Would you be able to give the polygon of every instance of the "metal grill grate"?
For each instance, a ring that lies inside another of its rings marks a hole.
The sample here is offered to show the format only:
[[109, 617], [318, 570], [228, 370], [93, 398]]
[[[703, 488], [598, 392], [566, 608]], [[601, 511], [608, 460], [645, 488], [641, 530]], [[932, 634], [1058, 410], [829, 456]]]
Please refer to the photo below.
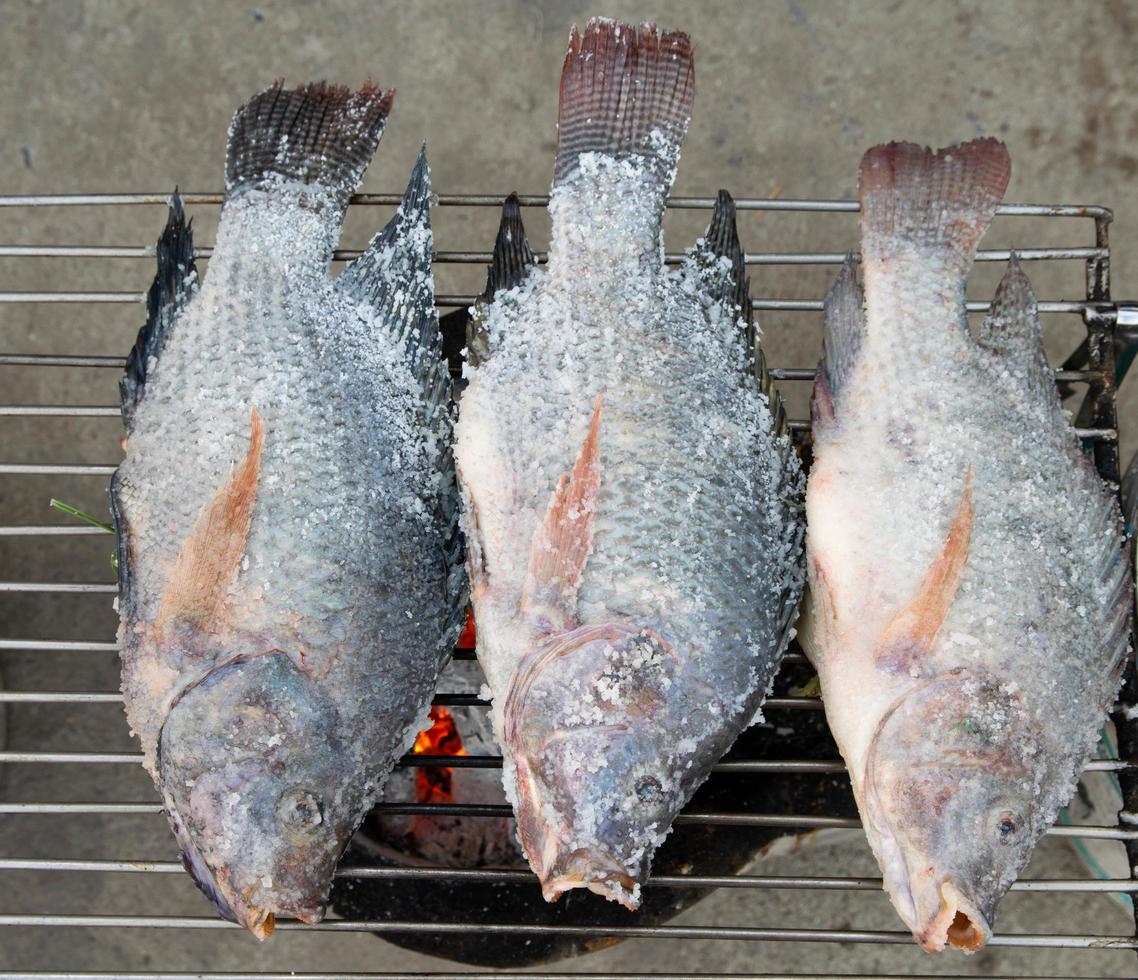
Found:
[[[1000, 215], [1047, 220], [1049, 232], [1063, 218], [1062, 230], [1094, 224], [1092, 246], [1016, 248], [1021, 259], [1032, 262], [1083, 263], [1086, 273], [1085, 299], [1040, 301], [1040, 312], [1080, 318], [1087, 331], [1087, 343], [1056, 371], [1061, 384], [1087, 386], [1076, 424], [1104, 478], [1118, 480], [1118, 444], [1114, 399], [1114, 329], [1132, 315], [1132, 308], [1112, 303], [1109, 285], [1109, 210], [1101, 207], [1004, 205]], [[516, 938], [554, 933], [601, 939], [628, 938], [833, 943], [912, 944], [908, 932], [810, 927], [642, 925], [590, 925], [343, 920], [330, 918], [317, 927], [282, 921], [279, 930], [454, 934], [473, 929]], [[236, 928], [205, 911], [199, 916], [16, 912], [0, 915], [0, 947], [27, 929], [79, 927], [113, 930], [138, 928], [226, 930]], [[649, 887], [879, 891], [878, 877], [680, 874], [653, 876]], [[127, 852], [96, 860], [0, 856], [0, 871], [57, 875], [61, 891], [72, 876], [117, 873], [152, 875], [184, 874], [176, 861], [133, 861]], [[87, 802], [75, 799], [7, 801], [0, 782], [0, 817], [43, 815], [42, 834], [54, 833], [52, 820], [77, 821], [96, 815], [111, 818], [161, 814], [156, 794], [138, 801]], [[859, 827], [857, 821], [840, 817], [691, 810], [678, 819], [685, 824], [807, 830]], [[338, 877], [433, 881], [531, 882], [528, 871], [365, 866], [340, 869]], [[997, 965], [1000, 947], [1086, 948], [1091, 971], [1096, 948], [1138, 950], [1135, 935], [997, 933], [991, 941]], [[99, 195], [0, 196], [0, 219], [12, 209], [52, 207], [65, 215], [77, 209], [166, 204], [165, 194]], [[102, 751], [95, 745], [84, 751], [0, 750], [0, 769], [17, 766], [139, 766], [140, 754]], [[0, 707], [40, 713], [60, 704], [79, 712], [92, 705], [121, 703], [120, 693], [109, 690], [0, 690]], [[153, 246], [65, 245], [2, 245], [0, 259], [153, 259]], [[1117, 774], [1129, 811], [1138, 812], [1138, 726], [1121, 706], [1115, 716], [1122, 758], [1095, 760], [1087, 769]], [[102, 369], [116, 380], [125, 357], [66, 352], [26, 353], [0, 353], [0, 365], [23, 370]], [[143, 304], [145, 291], [24, 291], [0, 290], [0, 304], [76, 304], [95, 311], [103, 304]], [[116, 649], [112, 634], [74, 641], [24, 637], [16, 619], [12, 636], [0, 637], [0, 651], [44, 654], [80, 653], [112, 658]], [[1138, 893], [1138, 880], [1089, 877], [1018, 881], [1013, 891], [1095, 895], [1104, 903], [1109, 893]], [[2, 458], [0, 475], [10, 480], [27, 477], [94, 478], [101, 488], [116, 463], [34, 463]], [[843, 773], [841, 760], [729, 758], [717, 765], [716, 773]], [[118, 405], [0, 404], [0, 415], [10, 418], [117, 418]], [[100, 535], [100, 529], [80, 524], [10, 524], [0, 519], [0, 538], [27, 540], [8, 544], [31, 553], [38, 539]], [[116, 585], [108, 581], [68, 581], [63, 567], [58, 581], [0, 580], [1, 593], [114, 594]], [[1132, 870], [1138, 861], [1138, 825], [1122, 823], [1108, 826], [1055, 826], [1050, 836], [1124, 843]], [[736, 201], [739, 212], [849, 213], [857, 210], [856, 202], [743, 199]], [[497, 804], [381, 804], [387, 813], [501, 817], [509, 808]], [[767, 252], [747, 254], [748, 266], [800, 267], [841, 264], [843, 252]], [[821, 311], [821, 300], [760, 295], [753, 300], [756, 312], [809, 313]], [[499, 757], [419, 755], [403, 759], [403, 766], [500, 766]], [[440, 195], [438, 204], [445, 209], [498, 208], [503, 198], [492, 195]], [[785, 389], [814, 379], [814, 366], [768, 368], [770, 377]], [[439, 265], [485, 266], [491, 259], [489, 251], [438, 251]], [[817, 698], [786, 696], [767, 700], [768, 709], [815, 711], [822, 706]], [[436, 705], [486, 706], [476, 695], [440, 692]], [[713, 198], [672, 198], [670, 209], [711, 210]], [[354, 206], [396, 206], [400, 195], [355, 196]], [[474, 295], [440, 294], [437, 302], [443, 311], [470, 305]], [[186, 205], [217, 208], [219, 194], [185, 194]], [[981, 250], [979, 262], [1005, 263], [1008, 250]], [[148, 287], [152, 265], [138, 263], [138, 284]], [[802, 419], [790, 421], [792, 431], [805, 438], [810, 423]], [[545, 196], [522, 197], [524, 207], [545, 207]], [[1131, 669], [1123, 700], [1137, 702]], [[336, 259], [353, 259], [359, 251], [340, 250]], [[801, 665], [802, 654], [792, 651], [787, 661]], [[969, 311], [982, 312], [987, 304], [969, 303]], [[66, 457], [74, 447], [52, 446]], [[198, 257], [208, 258], [211, 248], [200, 247]], [[470, 660], [471, 651], [457, 651], [456, 656]], [[18, 895], [5, 902], [20, 908]]]

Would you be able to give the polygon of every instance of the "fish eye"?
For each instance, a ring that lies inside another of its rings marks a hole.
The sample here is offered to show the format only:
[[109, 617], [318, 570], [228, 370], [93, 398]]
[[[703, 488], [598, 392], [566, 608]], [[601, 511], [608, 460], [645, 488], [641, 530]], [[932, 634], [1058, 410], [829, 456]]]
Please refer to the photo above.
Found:
[[649, 776], [644, 776], [637, 781], [635, 787], [635, 792], [638, 799], [643, 803], [650, 804], [658, 802], [662, 796], [662, 787], [660, 783], [656, 778]]
[[1011, 812], [1005, 811], [999, 815], [996, 826], [999, 837], [1001, 843], [1009, 843], [1019, 831], [1019, 822]]
[[278, 802], [277, 815], [287, 833], [305, 835], [311, 833], [324, 822], [322, 799], [314, 791], [301, 787], [293, 787], [282, 794]]

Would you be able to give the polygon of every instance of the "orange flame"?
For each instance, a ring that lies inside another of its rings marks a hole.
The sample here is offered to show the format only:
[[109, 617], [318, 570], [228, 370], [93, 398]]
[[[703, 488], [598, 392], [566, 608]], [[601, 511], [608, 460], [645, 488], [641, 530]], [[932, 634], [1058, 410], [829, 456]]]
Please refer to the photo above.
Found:
[[[413, 754], [465, 756], [469, 754], [463, 747], [461, 737], [451, 714], [444, 707], [431, 707], [430, 715], [433, 725], [419, 734], [412, 749]], [[452, 767], [431, 766], [418, 768], [416, 779], [416, 798], [419, 803], [437, 803], [449, 802], [452, 798]]]
[[476, 630], [473, 615], [471, 611], [467, 610], [466, 620], [464, 628], [456, 645], [457, 648], [463, 650], [473, 650], [476, 646]]

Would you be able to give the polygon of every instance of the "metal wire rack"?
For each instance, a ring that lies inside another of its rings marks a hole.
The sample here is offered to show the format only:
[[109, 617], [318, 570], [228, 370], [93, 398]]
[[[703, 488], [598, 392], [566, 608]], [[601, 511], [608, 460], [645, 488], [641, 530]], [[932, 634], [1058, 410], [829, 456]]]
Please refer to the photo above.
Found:
[[[1020, 259], [1032, 262], [1076, 262], [1085, 265], [1086, 287], [1083, 299], [1041, 301], [1040, 312], [1080, 318], [1087, 330], [1084, 348], [1056, 370], [1060, 384], [1086, 386], [1075, 424], [1103, 477], [1119, 480], [1114, 353], [1116, 334], [1138, 322], [1134, 305], [1113, 302], [1110, 289], [1109, 209], [1096, 206], [1004, 205], [1000, 215], [1066, 221], [1064, 228], [1094, 226], [1089, 246], [1016, 248]], [[503, 921], [475, 926], [484, 933], [524, 938], [549, 932], [603, 939], [701, 940], [889, 944], [912, 944], [905, 931], [751, 926], [704, 926], [536, 925]], [[203, 909], [201, 915], [110, 914], [21, 911], [0, 915], [0, 948], [21, 930], [79, 927], [101, 929], [225, 930], [235, 928]], [[866, 877], [659, 874], [649, 887], [868, 891], [880, 889], [880, 878]], [[175, 861], [139, 861], [119, 852], [97, 860], [0, 856], [0, 888], [8, 871], [59, 876], [61, 889], [70, 876], [120, 873], [152, 876], [183, 874]], [[8, 801], [0, 781], [0, 818], [42, 816], [45, 835], [52, 833], [52, 820], [77, 821], [96, 815], [112, 818], [162, 813], [156, 794], [141, 800], [86, 801], [74, 799]], [[1131, 717], [1138, 698], [1132, 668], [1115, 716], [1121, 758], [1094, 760], [1087, 769], [1116, 774], [1125, 796], [1125, 816], [1138, 812], [1138, 724]], [[858, 828], [858, 821], [842, 817], [689, 810], [678, 819], [685, 824], [780, 828], [797, 833], [826, 828]], [[79, 304], [91, 311], [103, 304], [144, 304], [152, 266], [140, 263], [135, 291], [28, 291], [0, 288], [0, 304]], [[83, 751], [0, 750], [0, 777], [7, 767], [138, 766], [139, 753], [101, 750], [94, 745]], [[340, 869], [339, 876], [393, 880], [525, 882], [531, 879], [525, 871], [365, 866]], [[13, 209], [39, 208], [80, 209], [165, 205], [164, 194], [0, 196], [0, 220]], [[1080, 948], [1093, 958], [1095, 949], [1138, 950], [1137, 935], [996, 933], [991, 947]], [[45, 711], [55, 704], [82, 710], [91, 705], [121, 703], [120, 693], [110, 690], [0, 690], [0, 710]], [[153, 259], [154, 246], [64, 245], [0, 245], [0, 259]], [[125, 359], [121, 357], [69, 352], [0, 354], [0, 365], [26, 370], [93, 369], [115, 378]], [[445, 936], [476, 928], [464, 922], [329, 920], [315, 927], [282, 921], [278, 929], [391, 934], [422, 931]], [[20, 635], [18, 619], [13, 635], [0, 637], [0, 651], [42, 654], [79, 653], [112, 658], [117, 647], [111, 634], [70, 641]], [[1138, 893], [1138, 878], [1019, 880], [1013, 890], [1107, 897], [1109, 893]], [[116, 463], [39, 463], [0, 458], [0, 477], [108, 478]], [[740, 775], [760, 773], [842, 773], [841, 760], [727, 758], [715, 770]], [[0, 593], [114, 594], [108, 567], [107, 581], [68, 581], [63, 567], [58, 580], [25, 582], [0, 571]], [[1096, 826], [1055, 826], [1051, 836], [1123, 842], [1132, 873], [1138, 863], [1138, 825], [1131, 820]], [[1, 404], [0, 418], [117, 418], [118, 405]], [[855, 213], [855, 201], [737, 199], [739, 212]], [[79, 524], [4, 524], [0, 528], [0, 539], [23, 539], [30, 551], [39, 539], [99, 535], [100, 529]], [[798, 267], [841, 264], [843, 252], [767, 252], [747, 254], [748, 266]], [[387, 804], [379, 808], [393, 813], [501, 817], [509, 808], [492, 804]], [[821, 311], [821, 298], [797, 299], [756, 295], [755, 312], [806, 313]], [[415, 755], [404, 758], [403, 766], [500, 766], [499, 757]], [[497, 208], [503, 201], [500, 195], [439, 195], [440, 208]], [[814, 366], [769, 367], [770, 378], [784, 387], [813, 380]], [[441, 251], [436, 254], [438, 264], [486, 265], [489, 251]], [[788, 696], [767, 700], [770, 709], [815, 711], [822, 706], [818, 698]], [[485, 706], [476, 695], [442, 691], [435, 698], [436, 705]], [[397, 205], [398, 194], [370, 194], [353, 197], [354, 207]], [[711, 210], [713, 198], [671, 198], [668, 208]], [[472, 304], [474, 295], [439, 294], [440, 311]], [[220, 194], [184, 194], [186, 206], [218, 206]], [[977, 256], [980, 262], [1006, 262], [1008, 250], [986, 249]], [[795, 418], [789, 426], [802, 440], [808, 437], [809, 421]], [[546, 196], [522, 196], [522, 207], [544, 207]], [[336, 259], [353, 259], [359, 251], [340, 250]], [[581, 974], [545, 973], [549, 980]], [[984, 303], [969, 303], [969, 311], [982, 312]], [[207, 259], [212, 249], [199, 246], [198, 256]], [[788, 661], [801, 663], [801, 653], [791, 652]], [[0, 979], [28, 975], [8, 971]], [[469, 650], [455, 655], [470, 660]], [[453, 974], [430, 974], [437, 980]]]

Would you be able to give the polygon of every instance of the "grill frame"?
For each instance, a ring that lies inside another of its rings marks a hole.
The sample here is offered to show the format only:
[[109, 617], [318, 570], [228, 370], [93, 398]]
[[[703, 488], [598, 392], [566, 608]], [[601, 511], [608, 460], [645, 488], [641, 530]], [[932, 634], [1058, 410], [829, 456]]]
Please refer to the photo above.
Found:
[[[1082, 261], [1085, 267], [1085, 299], [1040, 301], [1040, 312], [1081, 316], [1088, 339], [1056, 372], [1059, 383], [1085, 383], [1088, 390], [1074, 422], [1103, 478], [1117, 484], [1120, 473], [1114, 363], [1118, 326], [1134, 322], [1136, 306], [1111, 299], [1109, 228], [1113, 212], [1101, 206], [1011, 204], [1000, 207], [998, 215], [1089, 220], [1095, 226], [1092, 246], [1016, 249], [1023, 261]], [[908, 932], [655, 925], [627, 927], [499, 924], [478, 924], [477, 929], [519, 936], [550, 933], [615, 938], [762, 940], [805, 942], [912, 943]], [[1017, 892], [1138, 893], [1138, 825], [1121, 823], [1112, 827], [1054, 826], [1051, 836], [1119, 840], [1125, 845], [1132, 876], [1127, 880], [1025, 880], [1012, 886]], [[1118, 734], [1119, 760], [1092, 761], [1087, 770], [1116, 772], [1124, 797], [1124, 812], [1138, 815], [1138, 717], [1138, 684], [1131, 659], [1118, 705], [1112, 715]], [[56, 915], [0, 914], [0, 937], [10, 929], [51, 927], [219, 929], [237, 928], [208, 914], [196, 916]], [[880, 879], [746, 874], [731, 876], [653, 876], [652, 887], [715, 887], [862, 891], [880, 888]], [[180, 864], [162, 861], [17, 859], [0, 857], [0, 872], [182, 874]], [[0, 209], [50, 207], [165, 206], [166, 194], [0, 195]], [[799, 829], [856, 828], [855, 819], [693, 812], [681, 815], [681, 822]], [[154, 246], [0, 245], [0, 258], [154, 258]], [[992, 947], [1138, 949], [1138, 918], [1134, 936], [996, 934]], [[529, 880], [529, 872], [424, 868], [342, 868], [339, 876], [405, 879], [444, 878], [515, 882]], [[0, 303], [143, 304], [145, 291], [32, 291], [0, 290]], [[161, 812], [159, 803], [7, 803], [0, 800], [0, 816], [31, 813], [70, 816], [92, 813], [119, 815]], [[471, 927], [462, 923], [327, 920], [316, 927], [281, 921], [280, 930], [456, 933]], [[138, 764], [141, 757], [133, 753], [0, 751], [0, 765]], [[0, 365], [33, 368], [73, 367], [121, 369], [126, 358], [91, 355], [0, 353]], [[121, 703], [118, 692], [0, 691], [0, 712], [8, 705]], [[0, 405], [0, 418], [93, 418], [119, 416], [118, 405]], [[844, 770], [839, 760], [726, 760], [716, 771], [830, 773]], [[738, 211], [854, 213], [857, 202], [744, 198], [735, 201]], [[0, 475], [110, 476], [116, 464], [34, 464], [0, 461]], [[0, 656], [6, 651], [114, 652], [116, 644], [106, 641], [61, 641], [0, 637]], [[843, 261], [843, 252], [755, 252], [746, 254], [747, 266], [836, 266]], [[488, 804], [381, 804], [379, 809], [395, 814], [502, 815], [509, 808]], [[105, 582], [0, 582], [0, 592], [115, 594], [115, 586]], [[106, 532], [77, 525], [0, 525], [0, 537], [82, 536]], [[753, 298], [754, 311], [820, 312], [821, 299]], [[401, 765], [500, 766], [497, 757], [415, 756]], [[500, 207], [505, 195], [438, 195], [439, 207]], [[436, 251], [435, 263], [486, 265], [490, 251]], [[765, 372], [773, 382], [810, 382], [814, 368], [772, 368]], [[397, 206], [400, 194], [365, 194], [352, 197], [353, 207]], [[770, 708], [818, 710], [818, 698], [787, 697], [767, 700]], [[714, 197], [670, 198], [668, 208], [711, 211]], [[475, 295], [449, 294], [437, 296], [440, 312], [471, 305]], [[475, 696], [442, 692], [434, 704], [486, 705]], [[185, 205], [220, 205], [220, 193], [182, 194]], [[1007, 261], [1008, 249], [981, 250], [979, 262]], [[547, 195], [521, 196], [522, 207], [545, 208]], [[807, 420], [789, 420], [790, 431], [800, 438], [810, 429]], [[120, 974], [45, 973], [43, 977], [111, 976]], [[358, 256], [358, 250], [342, 249], [335, 254], [340, 261]], [[153, 974], [157, 976], [232, 976], [228, 974]], [[969, 312], [983, 312], [987, 303], [968, 303]], [[210, 247], [196, 248], [198, 258], [209, 258]], [[543, 972], [548, 979], [582, 975]], [[0, 980], [27, 974], [0, 971]], [[683, 257], [670, 252], [665, 259], [674, 263]], [[440, 980], [453, 974], [422, 974]]]

